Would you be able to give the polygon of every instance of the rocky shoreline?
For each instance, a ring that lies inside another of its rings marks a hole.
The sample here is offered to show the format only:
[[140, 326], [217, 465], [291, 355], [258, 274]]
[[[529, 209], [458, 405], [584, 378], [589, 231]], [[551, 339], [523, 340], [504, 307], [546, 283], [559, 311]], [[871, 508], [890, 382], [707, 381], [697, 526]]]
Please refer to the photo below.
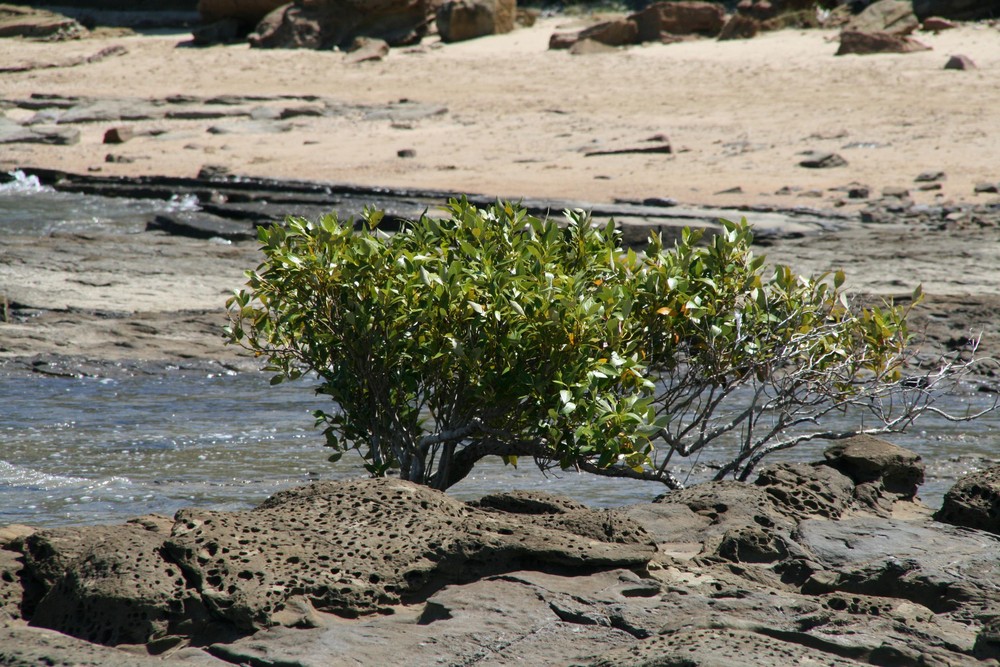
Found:
[[395, 664], [404, 653], [408, 665], [563, 664], [598, 666], [815, 664], [1000, 665], [998, 570], [998, 469], [971, 476], [958, 485], [935, 517], [914, 498], [924, 472], [918, 456], [877, 439], [863, 437], [837, 444], [816, 464], [779, 464], [764, 469], [755, 484], [708, 483], [661, 497], [654, 503], [598, 511], [550, 494], [527, 492], [491, 495], [467, 504], [411, 483], [389, 480], [326, 481], [280, 493], [249, 512], [220, 512], [186, 508], [172, 518], [147, 515], [123, 525], [34, 530], [13, 525], [0, 530], [0, 665], [70, 664], [133, 665], [302, 665]]

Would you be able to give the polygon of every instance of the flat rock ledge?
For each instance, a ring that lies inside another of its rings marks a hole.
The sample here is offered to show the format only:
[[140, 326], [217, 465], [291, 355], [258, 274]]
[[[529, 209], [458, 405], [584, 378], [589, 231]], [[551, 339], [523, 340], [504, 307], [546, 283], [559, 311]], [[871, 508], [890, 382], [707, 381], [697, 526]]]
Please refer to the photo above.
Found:
[[229, 513], [187, 508], [173, 518], [147, 515], [122, 525], [57, 528], [0, 527], [0, 665], [317, 665], [395, 664], [420, 665], [764, 665], [1000, 665], [1000, 537], [992, 531], [963, 527], [958, 508], [940, 522], [914, 497], [924, 472], [920, 457], [873, 437], [842, 440], [815, 464], [777, 464], [763, 469], [756, 483], [714, 482], [663, 495], [655, 502], [614, 509], [592, 509], [568, 499], [535, 492], [496, 493], [469, 504], [412, 483], [386, 479], [318, 483], [278, 493], [253, 510]]

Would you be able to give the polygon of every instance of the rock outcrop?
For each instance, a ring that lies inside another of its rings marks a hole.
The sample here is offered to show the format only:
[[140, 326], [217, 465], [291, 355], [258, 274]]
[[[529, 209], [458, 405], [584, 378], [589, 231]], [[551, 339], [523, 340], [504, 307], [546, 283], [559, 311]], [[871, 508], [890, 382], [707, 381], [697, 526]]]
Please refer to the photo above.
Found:
[[425, 35], [432, 11], [429, 0], [296, 0], [269, 13], [258, 25], [256, 31], [249, 36], [251, 46], [261, 48], [305, 48], [318, 49], [347, 48], [356, 37], [380, 38], [393, 47], [416, 44]]
[[7, 4], [0, 4], [0, 38], [15, 37], [21, 37], [31, 39], [54, 40], [76, 39], [87, 34], [87, 30], [76, 20], [57, 13], [36, 8]]
[[936, 520], [955, 525], [986, 531], [1000, 535], [1000, 466], [995, 466], [984, 470], [970, 473], [957, 482], [946, 494], [941, 508], [935, 515]]
[[[251, 511], [227, 513], [185, 508], [172, 519], [150, 516], [119, 526], [0, 531], [0, 664], [169, 665], [274, 664], [398, 664], [402, 655], [408, 665], [473, 664], [566, 664], [608, 667], [643, 665], [977, 665], [1000, 658], [999, 536], [937, 523], [914, 497], [924, 469], [917, 456], [877, 439], [862, 437], [836, 443], [817, 464], [785, 463], [764, 467], [755, 483], [713, 482], [666, 494], [652, 503], [596, 511], [572, 500], [536, 492], [499, 493], [466, 504], [439, 492], [397, 480], [328, 481], [279, 493]], [[966, 488], [988, 485], [995, 506], [995, 470]]]
[[456, 42], [494, 34], [508, 33], [514, 29], [517, 15], [516, 0], [448, 0], [439, 7], [436, 13], [436, 26], [441, 39], [446, 42]]

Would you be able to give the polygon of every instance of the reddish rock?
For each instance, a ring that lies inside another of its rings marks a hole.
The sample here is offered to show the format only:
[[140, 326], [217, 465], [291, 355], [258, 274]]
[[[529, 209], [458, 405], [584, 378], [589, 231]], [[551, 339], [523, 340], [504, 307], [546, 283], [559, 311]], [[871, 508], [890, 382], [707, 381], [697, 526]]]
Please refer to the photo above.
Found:
[[962, 55], [954, 55], [949, 58], [943, 69], [965, 70], [976, 69], [976, 65], [968, 56]]
[[686, 35], [697, 34], [716, 37], [721, 31], [725, 23], [725, 13], [722, 5], [708, 2], [681, 0], [683, 1], [658, 2], [629, 17], [637, 24], [639, 40], [643, 42], [660, 41], [666, 36], [677, 35]]
[[103, 144], [121, 144], [126, 142], [135, 136], [134, 130], [132, 128], [125, 126], [119, 126], [108, 129], [105, 133], [103, 139]]
[[954, 29], [956, 24], [948, 20], [941, 17], [929, 17], [924, 19], [921, 26], [924, 31], [935, 32], [940, 32], [946, 30]]
[[427, 31], [427, 18], [431, 11], [431, 0], [297, 0], [273, 11], [264, 18], [248, 39], [252, 47], [267, 48], [311, 48], [315, 49], [346, 48], [357, 37], [370, 37], [384, 40], [392, 47], [416, 44]]
[[840, 36], [840, 47], [835, 55], [856, 54], [860, 55], [880, 53], [906, 53], [929, 50], [928, 46], [910, 37], [880, 32], [869, 33], [850, 31], [845, 31]]
[[439, 7], [436, 16], [436, 25], [442, 40], [448, 42], [462, 41], [488, 35], [508, 33], [514, 29], [517, 13], [516, 0], [450, 0]]
[[638, 33], [636, 23], [629, 19], [621, 19], [600, 23], [575, 33], [555, 33], [550, 37], [549, 48], [554, 50], [571, 48], [576, 43], [587, 40], [609, 46], [621, 46], [637, 43], [637, 37]]
[[718, 37], [720, 41], [739, 39], [747, 39], [755, 37], [761, 31], [761, 26], [760, 21], [753, 17], [741, 14], [734, 14], [726, 23], [723, 27]]

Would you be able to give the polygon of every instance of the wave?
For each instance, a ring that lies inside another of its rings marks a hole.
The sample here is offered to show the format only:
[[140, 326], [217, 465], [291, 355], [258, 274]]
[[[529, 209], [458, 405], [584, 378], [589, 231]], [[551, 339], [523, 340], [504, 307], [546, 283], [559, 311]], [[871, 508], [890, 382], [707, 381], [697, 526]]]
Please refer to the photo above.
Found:
[[20, 170], [6, 172], [13, 179], [8, 182], [0, 184], [0, 195], [19, 195], [24, 194], [56, 192], [53, 188], [41, 184], [37, 176], [29, 175]]

